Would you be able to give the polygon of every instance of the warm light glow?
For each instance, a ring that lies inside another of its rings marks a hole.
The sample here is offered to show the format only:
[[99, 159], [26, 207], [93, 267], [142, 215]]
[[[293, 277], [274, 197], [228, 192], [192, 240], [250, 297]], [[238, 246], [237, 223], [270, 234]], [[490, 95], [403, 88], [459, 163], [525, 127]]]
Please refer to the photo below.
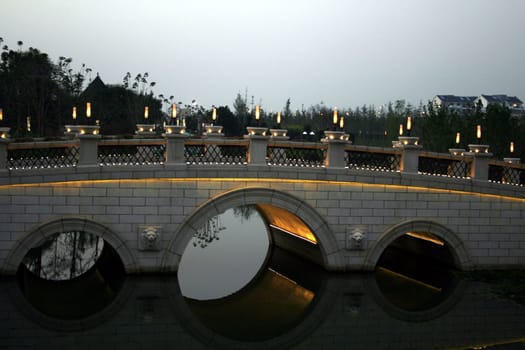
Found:
[[281, 112], [279, 112], [281, 111], [277, 112], [277, 124], [279, 125], [281, 122]]
[[419, 239], [427, 241], [438, 245], [443, 246], [445, 245], [445, 242], [437, 238], [436, 238], [429, 234], [417, 232], [407, 232], [406, 235]]
[[74, 107], [72, 109], [72, 119], [75, 120], [77, 119], [77, 109], [78, 108]]
[[3, 119], [3, 110], [4, 109], [0, 108], [0, 121], [4, 120]]
[[215, 107], [213, 107], [212, 114], [212, 119], [214, 122], [217, 118], [217, 112]]
[[294, 184], [329, 185], [335, 185], [347, 187], [354, 187], [361, 190], [364, 188], [371, 188], [384, 190], [421, 191], [433, 193], [453, 194], [471, 196], [495, 200], [507, 200], [521, 203], [525, 203], [525, 198], [475, 192], [434, 188], [430, 187], [418, 186], [375, 184], [360, 182], [352, 182], [328, 180], [289, 179], [273, 178], [243, 178], [235, 177], [213, 178], [207, 177], [203, 178], [191, 177], [183, 178], [153, 178], [137, 179], [83, 180], [59, 181], [43, 183], [21, 184], [0, 185], [0, 189], [5, 188], [32, 187], [39, 187], [43, 184], [51, 186], [65, 186], [69, 185], [73, 186], [85, 184], [89, 186], [96, 183], [146, 183], [165, 182], [192, 183], [205, 181], [214, 182], [226, 182], [249, 183], [261, 184], [261, 182]]
[[255, 119], [258, 120], [260, 119], [260, 109], [259, 105], [256, 105], [255, 115]]
[[174, 120], [177, 116], [177, 109], [176, 104], [172, 104], [172, 111], [171, 116]]
[[31, 132], [31, 120], [30, 116], [27, 116], [26, 120], [27, 130], [29, 132]]
[[149, 115], [149, 107], [147, 106], [145, 106], [144, 111], [144, 118], [147, 119], [148, 119]]
[[477, 125], [476, 132], [476, 136], [478, 140], [481, 139], [482, 132], [481, 131], [481, 125]]
[[333, 124], [336, 125], [337, 125], [338, 121], [338, 113], [337, 108], [338, 107], [334, 108], [333, 115]]
[[317, 240], [311, 229], [296, 215], [286, 210], [267, 204], [257, 204], [257, 206], [267, 220], [269, 225], [274, 228], [286, 233], [302, 239], [314, 244], [317, 244]]
[[408, 132], [409, 131], [412, 129], [412, 121], [411, 116], [408, 116], [407, 119], [407, 124], [406, 128]]
[[339, 126], [342, 130], [344, 127], [344, 118], [342, 115], [339, 122]]
[[399, 136], [402, 136], [403, 134], [403, 124], [400, 124], [399, 129]]
[[92, 103], [88, 102], [86, 104], [86, 117], [89, 118], [91, 117], [91, 104]]
[[378, 270], [380, 270], [386, 273], [388, 273], [404, 279], [411, 282], [422, 286], [441, 293], [442, 289], [441, 288], [428, 284], [413, 278], [397, 272], [387, 269], [383, 267], [378, 267]]
[[455, 140], [456, 144], [458, 144], [459, 146], [461, 137], [460, 132], [457, 132], [456, 134], [456, 138]]
[[510, 148], [509, 146], [510, 150], [510, 153], [514, 153], [514, 142], [510, 142]]

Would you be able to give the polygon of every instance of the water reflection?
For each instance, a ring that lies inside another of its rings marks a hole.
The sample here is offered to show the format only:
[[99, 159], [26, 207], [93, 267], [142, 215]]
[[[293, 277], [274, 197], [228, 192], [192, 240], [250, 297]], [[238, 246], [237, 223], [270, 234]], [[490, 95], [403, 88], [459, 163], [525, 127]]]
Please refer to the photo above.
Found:
[[[28, 302], [25, 297], [16, 297], [21, 293], [14, 280], [0, 279], [0, 298], [2, 302], [3, 346], [14, 347], [22, 343], [29, 348], [45, 344], [49, 347], [64, 348], [64, 344], [89, 347], [104, 345], [111, 348], [148, 347], [167, 348], [179, 343], [191, 349], [302, 348], [357, 348], [422, 349], [479, 348], [483, 346], [521, 341], [525, 335], [525, 309], [509, 300], [496, 298], [490, 291], [489, 285], [462, 280], [439, 304], [429, 304], [427, 309], [411, 306], [404, 309], [405, 315], [420, 316], [428, 312], [432, 317], [404, 319], [384, 305], [394, 305], [394, 299], [374, 286], [388, 280], [389, 285], [402, 284], [395, 275], [359, 274], [334, 274], [323, 271], [285, 252], [275, 248], [265, 270], [253, 281], [236, 293], [217, 300], [199, 301], [183, 297], [176, 277], [129, 276], [124, 282], [125, 298], [116, 299], [112, 304], [89, 318], [80, 320], [76, 329], [71, 328], [72, 321], [55, 322], [54, 330], [48, 327], [58, 316], [56, 311], [43, 320], [41, 309], [27, 306]], [[85, 295], [76, 299], [79, 304], [87, 301], [92, 295]], [[407, 299], [414, 295], [407, 290]], [[401, 310], [399, 303], [395, 310]]]
[[37, 276], [47, 280], [68, 280], [80, 276], [93, 267], [100, 255], [104, 247], [104, 241], [98, 236], [84, 232], [76, 231], [57, 233], [45, 239], [38, 245], [30, 249], [24, 258], [23, 263], [27, 269]]
[[[316, 295], [320, 292], [323, 285], [322, 271], [316, 265], [302, 261], [278, 248], [274, 248], [267, 266], [258, 276], [242, 289], [236, 293], [220, 299], [202, 301], [186, 298], [187, 303], [193, 314], [209, 329], [214, 332], [230, 339], [250, 342], [261, 341], [274, 338], [289, 332], [303, 322], [315, 303]], [[294, 269], [298, 263], [305, 269], [303, 271]]]
[[260, 271], [268, 257], [269, 247], [269, 235], [265, 223], [254, 206], [244, 206], [226, 210], [225, 212], [208, 220], [204, 227], [199, 229], [191, 242], [187, 246], [180, 263], [178, 273], [181, 289], [184, 296], [194, 299], [203, 300], [221, 298], [236, 292], [249, 283]]
[[115, 250], [100, 237], [83, 232], [74, 231], [55, 234], [34, 247], [27, 253], [19, 267], [17, 275], [20, 290], [27, 301], [37, 310], [46, 316], [61, 320], [80, 320], [102, 310], [111, 304], [118, 294], [125, 278], [125, 270]]

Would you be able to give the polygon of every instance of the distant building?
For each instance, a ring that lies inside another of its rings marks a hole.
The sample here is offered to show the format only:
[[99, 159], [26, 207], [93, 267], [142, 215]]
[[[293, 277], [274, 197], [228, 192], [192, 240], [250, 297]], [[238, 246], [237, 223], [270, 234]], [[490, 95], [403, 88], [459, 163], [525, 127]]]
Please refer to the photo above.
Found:
[[477, 97], [473, 96], [438, 95], [433, 98], [432, 102], [434, 109], [445, 108], [451, 111], [460, 112], [465, 112], [473, 109], [480, 103], [482, 111], [485, 112], [488, 105], [491, 104], [499, 104], [510, 109], [512, 115], [519, 116], [525, 115], [525, 109], [521, 100], [515, 96], [501, 95], [485, 95], [483, 94]]
[[95, 79], [91, 82], [90, 83], [82, 93], [81, 96], [85, 98], [86, 99], [92, 98], [93, 96], [97, 96], [100, 92], [106, 90], [107, 86], [106, 85], [102, 80], [97, 73], [97, 75]]
[[510, 109], [512, 115], [521, 115], [525, 114], [523, 103], [520, 99], [515, 96], [499, 95], [483, 95], [483, 94], [476, 98], [475, 104], [481, 103], [482, 107], [482, 111], [486, 111], [487, 106], [490, 104], [499, 104], [506, 107]]
[[433, 107], [436, 109], [442, 108], [446, 108], [451, 111], [462, 112], [468, 111], [473, 109], [475, 105], [476, 96], [466, 96], [444, 95], [437, 95], [432, 99]]

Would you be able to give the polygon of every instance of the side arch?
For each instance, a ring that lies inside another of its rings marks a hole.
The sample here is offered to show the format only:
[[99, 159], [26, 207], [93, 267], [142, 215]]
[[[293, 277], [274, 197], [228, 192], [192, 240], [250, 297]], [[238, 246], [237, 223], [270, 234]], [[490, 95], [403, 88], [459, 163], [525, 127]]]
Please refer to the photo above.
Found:
[[450, 248], [450, 252], [453, 257], [455, 266], [461, 270], [472, 270], [472, 263], [469, 254], [462, 240], [452, 231], [441, 224], [432, 221], [422, 220], [416, 220], [401, 223], [390, 228], [380, 236], [378, 240], [368, 252], [363, 265], [364, 270], [370, 271], [374, 270], [381, 255], [388, 246], [398, 238], [410, 231], [421, 232], [428, 232], [444, 240]]
[[218, 195], [208, 200], [197, 208], [193, 212], [182, 224], [177, 230], [168, 245], [161, 262], [162, 271], [171, 272], [176, 271], [185, 248], [196, 231], [205, 224], [208, 218], [219, 214], [230, 208], [247, 205], [266, 204], [287, 210], [301, 219], [315, 234], [321, 253], [323, 261], [323, 267], [328, 270], [344, 270], [344, 257], [335, 237], [324, 218], [305, 202], [290, 194], [273, 189], [253, 187], [251, 188], [235, 189]]
[[104, 239], [118, 254], [124, 266], [126, 273], [132, 273], [137, 272], [137, 264], [131, 251], [120, 237], [108, 227], [99, 223], [85, 218], [77, 217], [65, 217], [51, 220], [31, 230], [23, 237], [15, 243], [6, 259], [1, 272], [8, 275], [14, 275], [27, 252], [34, 246], [44, 239], [56, 233], [72, 231], [84, 231], [98, 236]]

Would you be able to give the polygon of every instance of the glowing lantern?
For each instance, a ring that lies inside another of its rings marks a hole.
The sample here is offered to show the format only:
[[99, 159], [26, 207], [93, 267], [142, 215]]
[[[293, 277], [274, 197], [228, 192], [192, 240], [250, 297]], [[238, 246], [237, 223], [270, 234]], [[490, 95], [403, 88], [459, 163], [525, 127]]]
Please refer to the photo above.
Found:
[[86, 104], [86, 117], [89, 118], [91, 117], [91, 104], [92, 103], [88, 102]]
[[149, 115], [149, 107], [147, 106], [145, 106], [144, 113], [144, 119], [148, 119]]
[[73, 107], [72, 112], [72, 119], [75, 120], [77, 119], [77, 108], [75, 107]]
[[456, 133], [456, 137], [455, 141], [457, 145], [458, 144], [459, 146], [460, 140], [460, 132], [458, 132]]
[[172, 108], [171, 117], [174, 119], [178, 118], [177, 117], [177, 109], [176, 104], [172, 104]]
[[255, 115], [255, 119], [258, 120], [260, 119], [260, 109], [259, 105], [256, 105]]
[[481, 132], [481, 125], [477, 125], [476, 132], [476, 136], [479, 141], [481, 138], [482, 133]]

